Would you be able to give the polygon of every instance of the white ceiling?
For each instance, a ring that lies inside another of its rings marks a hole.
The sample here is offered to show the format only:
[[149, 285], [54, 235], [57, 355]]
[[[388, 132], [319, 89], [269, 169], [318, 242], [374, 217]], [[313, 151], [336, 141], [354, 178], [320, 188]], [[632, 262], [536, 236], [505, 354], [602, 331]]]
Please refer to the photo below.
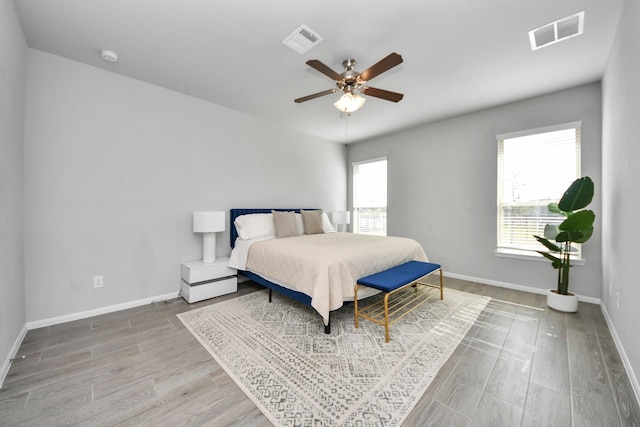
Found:
[[[416, 0], [392, 1], [212, 0], [14, 0], [29, 47], [102, 68], [235, 109], [334, 142], [352, 142], [447, 117], [601, 79], [624, 0]], [[336, 87], [331, 79], [304, 64], [309, 59], [318, 59], [339, 73], [343, 59], [355, 58], [357, 71], [362, 71], [393, 51], [403, 55], [404, 63], [370, 81], [371, 86], [406, 94], [398, 104], [370, 97], [362, 108], [345, 120], [332, 105], [339, 93], [296, 105], [292, 99]], [[530, 50], [528, 31], [555, 20], [585, 10], [584, 34], [534, 52]], [[325, 39], [303, 56], [280, 43], [303, 23]], [[100, 49], [111, 49], [119, 55], [119, 63], [111, 64], [100, 59]]]

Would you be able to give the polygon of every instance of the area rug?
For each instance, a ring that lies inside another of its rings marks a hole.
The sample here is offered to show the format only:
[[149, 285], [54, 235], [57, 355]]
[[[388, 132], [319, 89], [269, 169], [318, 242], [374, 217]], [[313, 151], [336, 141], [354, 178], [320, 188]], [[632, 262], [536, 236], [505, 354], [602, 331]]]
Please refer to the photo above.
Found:
[[332, 313], [330, 335], [325, 334], [320, 316], [311, 308], [275, 293], [272, 304], [268, 302], [267, 291], [260, 291], [177, 315], [181, 321], [203, 346], [275, 426], [399, 426], [428, 387], [438, 371], [456, 348], [491, 298], [446, 289], [444, 301], [435, 297], [390, 327], [390, 343], [385, 343], [384, 327], [363, 319], [355, 329], [352, 304]]

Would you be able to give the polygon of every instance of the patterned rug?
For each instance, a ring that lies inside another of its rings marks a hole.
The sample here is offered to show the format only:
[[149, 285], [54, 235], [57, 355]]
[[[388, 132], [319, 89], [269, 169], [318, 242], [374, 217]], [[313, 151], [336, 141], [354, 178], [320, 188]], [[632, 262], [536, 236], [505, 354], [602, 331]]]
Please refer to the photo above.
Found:
[[435, 297], [390, 327], [390, 342], [385, 344], [384, 327], [363, 319], [358, 329], [354, 327], [353, 305], [349, 304], [331, 314], [331, 335], [326, 335], [319, 315], [310, 308], [274, 292], [273, 302], [269, 304], [266, 290], [257, 292], [178, 315], [182, 322], [275, 426], [396, 426], [401, 424], [487, 304], [488, 298], [445, 288], [445, 299], [441, 301]]

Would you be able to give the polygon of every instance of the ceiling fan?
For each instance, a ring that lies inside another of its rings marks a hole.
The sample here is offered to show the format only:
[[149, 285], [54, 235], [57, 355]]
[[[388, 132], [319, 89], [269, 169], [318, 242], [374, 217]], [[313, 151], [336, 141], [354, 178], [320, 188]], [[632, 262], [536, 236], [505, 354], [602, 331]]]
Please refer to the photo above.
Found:
[[339, 90], [345, 93], [334, 105], [340, 112], [350, 113], [357, 110], [364, 104], [365, 100], [358, 92], [371, 96], [393, 102], [397, 102], [403, 99], [403, 94], [367, 86], [365, 85], [368, 81], [403, 62], [402, 56], [396, 53], [392, 53], [387, 56], [363, 72], [359, 73], [353, 69], [356, 63], [355, 59], [348, 59], [341, 62], [346, 71], [339, 74], [318, 60], [314, 59], [306, 62], [309, 66], [331, 78], [335, 81], [337, 88], [327, 90], [299, 98], [295, 99], [294, 102], [300, 103], [337, 92]]

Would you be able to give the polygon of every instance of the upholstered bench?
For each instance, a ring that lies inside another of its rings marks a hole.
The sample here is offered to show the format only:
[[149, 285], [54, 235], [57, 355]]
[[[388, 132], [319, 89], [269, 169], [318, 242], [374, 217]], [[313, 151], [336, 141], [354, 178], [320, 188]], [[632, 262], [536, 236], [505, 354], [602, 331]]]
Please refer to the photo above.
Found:
[[[385, 326], [385, 340], [389, 343], [389, 326], [428, 300], [433, 296], [431, 292], [426, 292], [419, 291], [419, 286], [425, 286], [429, 290], [440, 289], [440, 299], [443, 299], [443, 278], [441, 265], [433, 263], [417, 261], [410, 261], [401, 265], [359, 279], [354, 289], [355, 327], [359, 326], [358, 322], [360, 317]], [[385, 293], [384, 298], [371, 304], [359, 309], [358, 298], [358, 290], [362, 287], [374, 288]], [[422, 280], [438, 270], [440, 275], [439, 286], [423, 282]], [[391, 306], [388, 299], [395, 294]], [[409, 290], [411, 286], [415, 290]], [[390, 322], [392, 315], [394, 319]]]

